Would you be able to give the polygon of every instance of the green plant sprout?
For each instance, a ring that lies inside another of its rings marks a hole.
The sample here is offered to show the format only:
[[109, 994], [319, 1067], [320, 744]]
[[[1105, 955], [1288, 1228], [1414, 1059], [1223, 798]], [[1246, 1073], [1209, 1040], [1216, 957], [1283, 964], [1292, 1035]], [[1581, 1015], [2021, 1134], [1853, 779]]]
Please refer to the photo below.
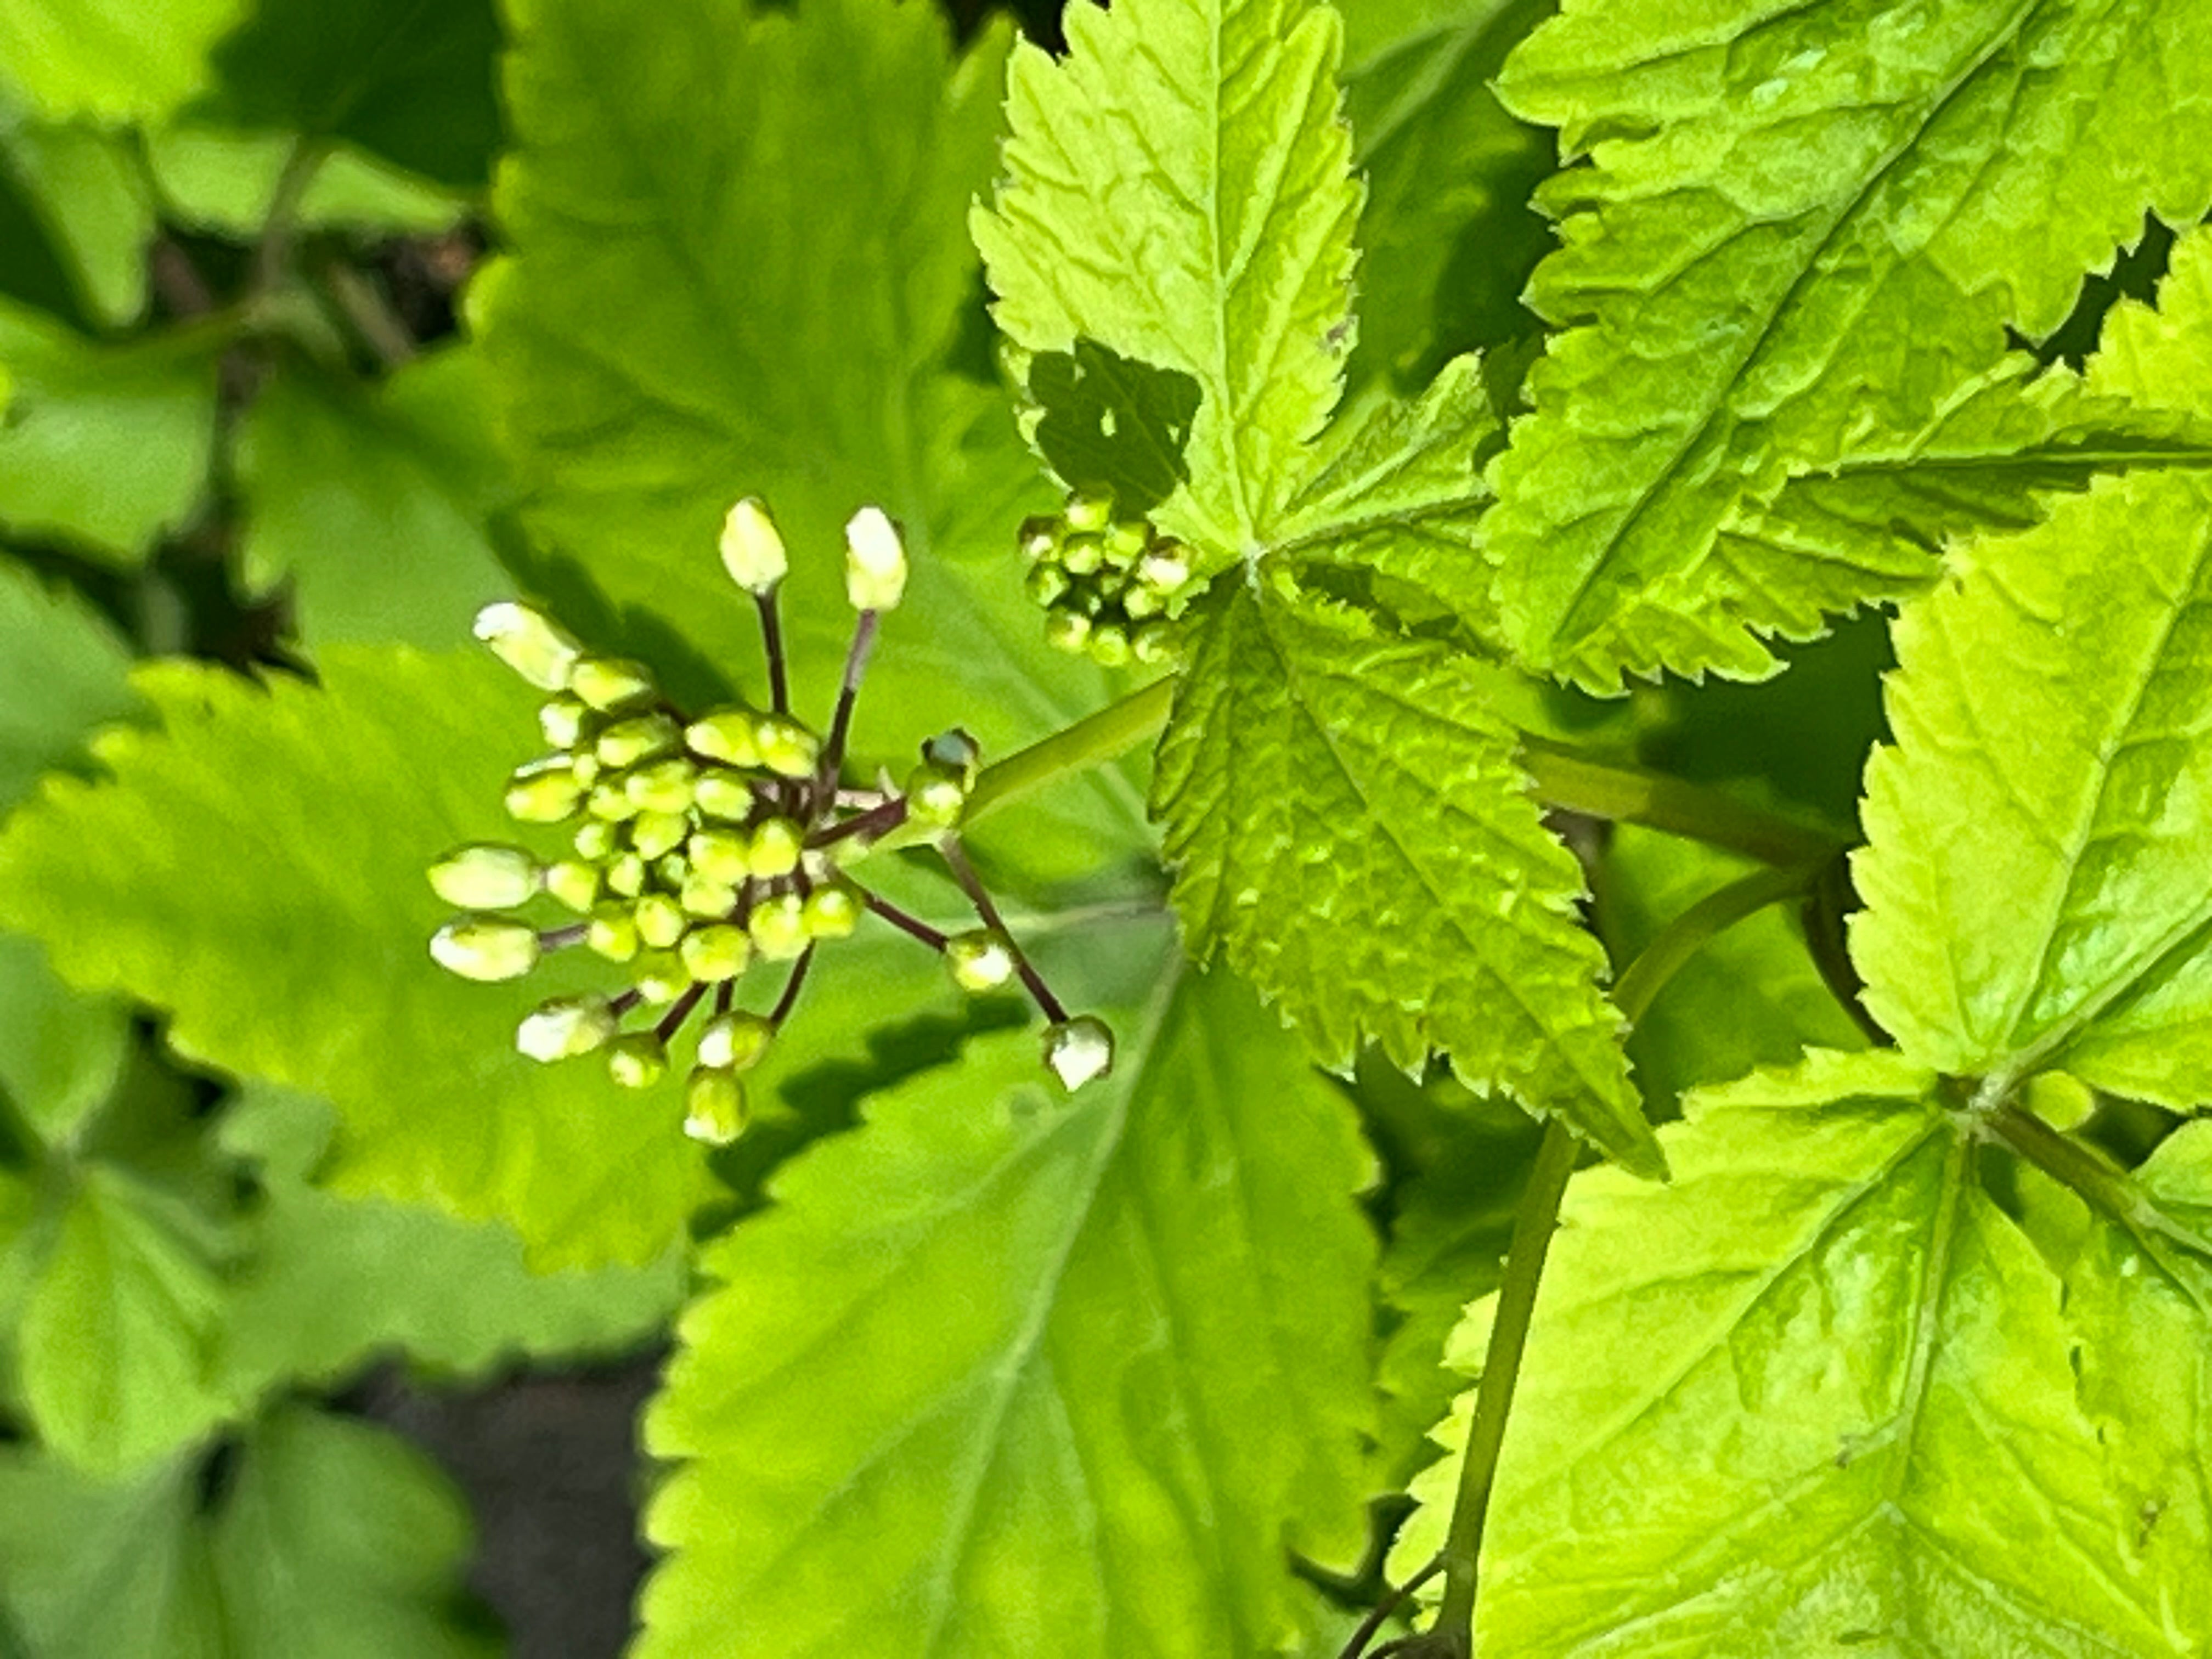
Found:
[[[1111, 1030], [1095, 1016], [1073, 1017], [1012, 936], [956, 835], [980, 768], [980, 746], [959, 728], [929, 739], [902, 785], [849, 786], [842, 775], [854, 709], [883, 616], [903, 598], [908, 563], [900, 532], [879, 507], [863, 507], [847, 525], [846, 595], [859, 615], [826, 738], [792, 714], [778, 599], [788, 556], [765, 505], [748, 497], [730, 508], [720, 543], [725, 569], [757, 603], [771, 693], [766, 710], [736, 702], [690, 717], [670, 701], [646, 665], [593, 655], [544, 611], [518, 601], [495, 602], [477, 614], [475, 635], [529, 684], [550, 694], [538, 721], [552, 752], [518, 768], [505, 791], [507, 815], [531, 828], [574, 825], [566, 854], [545, 861], [520, 846], [477, 842], [452, 849], [428, 872], [433, 890], [463, 911], [434, 934], [428, 949], [436, 963], [465, 978], [493, 982], [526, 975], [546, 953], [580, 947], [627, 969], [626, 988], [550, 998], [520, 1023], [514, 1043], [527, 1058], [548, 1063], [602, 1052], [614, 1083], [641, 1090], [666, 1074], [670, 1047], [699, 1009], [710, 1006], [686, 1085], [686, 1133], [714, 1146], [733, 1141], [748, 1120], [743, 1074], [757, 1064], [798, 1003], [817, 947], [849, 937], [867, 912], [938, 953], [963, 991], [988, 993], [1018, 979], [1047, 1018], [1043, 1062], [1071, 1091], [1109, 1073], [1114, 1059]], [[891, 832], [908, 824], [924, 827], [979, 918], [975, 930], [949, 934], [858, 883], [848, 869]], [[788, 965], [765, 1014], [737, 1006], [739, 982], [755, 963]], [[547, 927], [515, 913], [541, 895], [581, 919]], [[624, 1030], [623, 1021], [639, 1010], [655, 1015], [649, 1025]]]

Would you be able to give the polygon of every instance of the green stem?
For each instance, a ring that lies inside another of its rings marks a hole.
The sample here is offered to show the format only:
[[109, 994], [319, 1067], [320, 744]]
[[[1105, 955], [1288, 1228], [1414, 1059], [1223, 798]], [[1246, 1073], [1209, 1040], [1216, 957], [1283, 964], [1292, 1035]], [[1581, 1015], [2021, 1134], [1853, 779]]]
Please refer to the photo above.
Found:
[[[1516, 1213], [1447, 1539], [1440, 1558], [1446, 1585], [1437, 1620], [1419, 1651], [1442, 1658], [1471, 1654], [1480, 1552], [1489, 1505], [1550, 1244], [1577, 1151], [1575, 1137], [1556, 1115], [1549, 1121]], [[1661, 989], [1702, 945], [1729, 927], [1772, 904], [1802, 895], [1816, 878], [1822, 864], [1803, 860], [1790, 868], [1757, 871], [1716, 891], [1678, 915], [1656, 934], [1615, 982], [1613, 999], [1632, 1022], [1643, 1017]]]
[[1990, 1113], [1984, 1120], [1992, 1133], [2015, 1153], [2118, 1222], [2146, 1249], [2159, 1239], [2201, 1254], [2212, 1249], [2212, 1243], [2159, 1206], [2129, 1175], [2089, 1146], [2065, 1134], [2032, 1112], [2009, 1102]]
[[1843, 850], [1842, 843], [1826, 834], [1750, 806], [1722, 792], [1637, 768], [1602, 763], [1532, 736], [1524, 739], [1520, 759], [1534, 781], [1536, 798], [1545, 805], [1609, 820], [1632, 823], [1742, 854], [1775, 866], [1795, 866], [1826, 862]]
[[257, 295], [271, 294], [280, 286], [289, 267], [297, 213], [326, 155], [326, 149], [319, 140], [303, 137], [294, 143], [275, 187], [254, 253], [252, 287]]

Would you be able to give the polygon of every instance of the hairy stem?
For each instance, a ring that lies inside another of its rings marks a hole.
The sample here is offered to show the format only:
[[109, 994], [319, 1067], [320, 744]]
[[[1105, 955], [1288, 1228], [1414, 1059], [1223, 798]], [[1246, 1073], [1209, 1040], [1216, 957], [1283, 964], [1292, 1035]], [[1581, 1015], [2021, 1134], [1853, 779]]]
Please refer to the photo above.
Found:
[[[1556, 1116], [1548, 1122], [1516, 1214], [1446, 1542], [1439, 1559], [1446, 1584], [1437, 1618], [1419, 1652], [1442, 1657], [1471, 1654], [1480, 1549], [1491, 1498], [1550, 1243], [1578, 1150], [1575, 1137]], [[1620, 976], [1613, 998], [1632, 1022], [1643, 1017], [1664, 984], [1709, 940], [1742, 919], [1807, 890], [1823, 866], [1802, 861], [1791, 868], [1757, 871], [1711, 894], [1668, 923]]]
[[1637, 768], [1598, 762], [1540, 738], [1525, 738], [1519, 759], [1534, 781], [1535, 796], [1544, 805], [1610, 820], [1632, 823], [1745, 854], [1771, 865], [1794, 866], [1824, 863], [1843, 851], [1841, 843], [1826, 834], [1747, 805], [1721, 792]]

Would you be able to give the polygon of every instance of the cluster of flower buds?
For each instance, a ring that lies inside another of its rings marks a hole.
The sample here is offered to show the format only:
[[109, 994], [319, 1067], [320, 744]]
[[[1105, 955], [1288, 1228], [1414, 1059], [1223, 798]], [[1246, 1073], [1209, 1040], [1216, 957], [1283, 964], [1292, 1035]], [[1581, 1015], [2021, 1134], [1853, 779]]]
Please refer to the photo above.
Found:
[[1182, 542], [1160, 535], [1145, 519], [1116, 520], [1111, 498], [1079, 494], [1071, 496], [1062, 514], [1025, 519], [1019, 530], [1019, 546], [1028, 563], [1027, 591], [1047, 611], [1047, 638], [1063, 650], [1087, 654], [1105, 666], [1116, 667], [1135, 661], [1149, 665], [1170, 662], [1176, 653], [1176, 621], [1194, 590], [1189, 550]]
[[[1070, 1089], [1105, 1073], [1112, 1061], [1111, 1033], [1097, 1018], [1068, 1017], [1009, 935], [955, 836], [981, 757], [972, 738], [957, 729], [929, 741], [902, 787], [848, 788], [840, 777], [855, 696], [882, 613], [902, 599], [907, 563], [897, 531], [878, 508], [865, 508], [848, 525], [847, 592], [860, 617], [834, 718], [825, 737], [791, 714], [776, 603], [787, 552], [764, 507], [747, 499], [728, 514], [720, 546], [726, 568], [758, 602], [772, 695], [769, 708], [732, 704], [691, 718], [676, 708], [641, 664], [592, 655], [548, 617], [525, 604], [495, 603], [477, 616], [476, 635], [547, 697], [538, 718], [550, 752], [514, 772], [505, 793], [507, 814], [524, 826], [559, 826], [568, 844], [550, 860], [517, 846], [477, 842], [452, 850], [428, 872], [434, 890], [460, 911], [430, 941], [433, 959], [465, 978], [500, 981], [528, 974], [545, 951], [578, 946], [620, 966], [628, 983], [617, 992], [553, 998], [521, 1022], [516, 1046], [540, 1062], [601, 1052], [617, 1083], [646, 1088], [666, 1074], [669, 1047], [695, 1011], [711, 1001], [687, 1085], [687, 1131], [715, 1145], [734, 1139], [746, 1119], [743, 1073], [757, 1063], [795, 1004], [816, 948], [850, 934], [869, 911], [940, 952], [955, 982], [974, 993], [1021, 981], [1048, 1017], [1045, 1061]], [[908, 822], [930, 830], [981, 925], [950, 935], [862, 888], [844, 868], [856, 854]], [[785, 977], [769, 1012], [738, 1006], [738, 988], [755, 964], [779, 964]], [[575, 919], [547, 928], [516, 913], [543, 898]], [[625, 1018], [641, 1009], [651, 1023], [625, 1031]]]

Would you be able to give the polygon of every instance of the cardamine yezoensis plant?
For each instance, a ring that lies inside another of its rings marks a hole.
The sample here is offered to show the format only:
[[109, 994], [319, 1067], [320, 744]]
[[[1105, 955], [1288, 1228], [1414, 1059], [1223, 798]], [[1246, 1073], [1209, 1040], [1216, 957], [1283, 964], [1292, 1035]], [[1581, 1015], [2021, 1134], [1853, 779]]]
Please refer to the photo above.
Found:
[[[518, 768], [507, 786], [506, 811], [520, 825], [572, 827], [566, 852], [546, 860], [521, 846], [478, 842], [452, 849], [428, 872], [434, 890], [465, 912], [438, 929], [428, 947], [437, 963], [465, 978], [494, 982], [526, 975], [546, 952], [581, 946], [626, 970], [623, 988], [551, 998], [520, 1022], [516, 1048], [542, 1063], [603, 1051], [615, 1083], [644, 1089], [666, 1073], [670, 1046], [700, 1008], [709, 1007], [686, 1086], [686, 1133], [713, 1145], [733, 1140], [747, 1121], [743, 1073], [757, 1064], [798, 1002], [817, 948], [848, 936], [868, 912], [943, 956], [954, 982], [974, 994], [1019, 980], [1048, 1018], [1043, 1060], [1071, 1091], [1107, 1073], [1113, 1060], [1112, 1033], [1101, 1019], [1071, 1017], [1009, 933], [955, 834], [981, 759], [977, 744], [958, 728], [930, 739], [902, 785], [852, 786], [842, 776], [854, 705], [883, 615], [901, 602], [908, 568], [901, 535], [878, 507], [865, 507], [847, 524], [846, 594], [859, 615], [826, 738], [793, 715], [777, 594], [788, 567], [785, 544], [764, 505], [748, 497], [729, 510], [720, 544], [725, 568], [757, 604], [771, 693], [768, 709], [736, 703], [691, 715], [676, 707], [644, 665], [593, 655], [544, 611], [512, 600], [486, 606], [473, 630], [511, 669], [550, 695], [538, 716], [551, 753]], [[950, 935], [858, 883], [847, 866], [906, 824], [927, 830], [979, 917], [977, 928]], [[738, 1006], [741, 982], [755, 964], [788, 964], [764, 1014]], [[546, 927], [516, 913], [541, 895], [580, 920]], [[624, 1021], [643, 1010], [651, 1022], [626, 1030]]]

